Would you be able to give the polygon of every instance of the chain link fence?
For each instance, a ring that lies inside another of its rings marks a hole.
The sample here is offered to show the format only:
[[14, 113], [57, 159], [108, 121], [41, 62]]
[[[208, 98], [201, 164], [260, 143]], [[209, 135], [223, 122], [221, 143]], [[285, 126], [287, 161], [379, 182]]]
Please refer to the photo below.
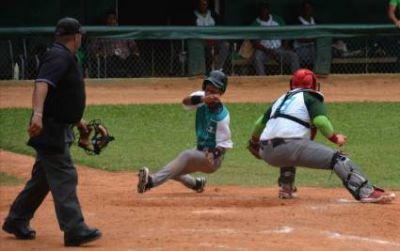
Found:
[[[85, 36], [82, 48], [77, 54], [78, 61], [82, 66], [86, 78], [124, 78], [147, 77], [178, 77], [203, 75], [213, 69], [222, 69], [230, 75], [283, 75], [290, 74], [296, 67], [317, 68], [322, 56], [328, 63], [330, 73], [346, 74], [355, 73], [361, 74], [368, 73], [400, 73], [400, 36], [377, 36], [342, 38], [328, 38], [328, 53], [325, 49], [323, 56], [315, 40], [281, 40], [281, 46], [279, 50], [263, 52], [259, 52], [252, 47], [251, 39], [230, 40], [184, 39], [158, 40], [108, 39]], [[37, 73], [41, 57], [53, 42], [53, 37], [49, 35], [34, 36], [30, 36], [8, 39], [3, 37], [0, 41], [0, 79], [34, 79]]]

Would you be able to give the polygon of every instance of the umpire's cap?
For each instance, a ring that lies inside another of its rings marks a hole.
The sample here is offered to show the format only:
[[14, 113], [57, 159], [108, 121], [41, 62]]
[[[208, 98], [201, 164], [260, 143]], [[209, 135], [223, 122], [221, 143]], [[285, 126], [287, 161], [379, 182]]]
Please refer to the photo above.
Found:
[[55, 33], [56, 36], [70, 35], [79, 34], [77, 33], [81, 34], [85, 33], [81, 25], [77, 19], [69, 17], [65, 17], [61, 19], [60, 19], [57, 24], [56, 26]]

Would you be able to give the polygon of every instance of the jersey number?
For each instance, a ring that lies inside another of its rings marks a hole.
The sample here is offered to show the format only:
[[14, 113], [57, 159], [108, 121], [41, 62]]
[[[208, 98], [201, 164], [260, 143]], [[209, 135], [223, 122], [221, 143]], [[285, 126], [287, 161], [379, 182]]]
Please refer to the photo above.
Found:
[[281, 106], [280, 111], [278, 112], [284, 113], [285, 113], [285, 112], [289, 107], [295, 99], [295, 98], [296, 97], [292, 96], [288, 98], [287, 98]]

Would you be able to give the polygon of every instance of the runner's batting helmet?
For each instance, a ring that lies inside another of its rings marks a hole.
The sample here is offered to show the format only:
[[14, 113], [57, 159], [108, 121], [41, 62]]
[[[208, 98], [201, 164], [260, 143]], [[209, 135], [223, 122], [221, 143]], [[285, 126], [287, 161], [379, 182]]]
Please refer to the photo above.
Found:
[[302, 88], [306, 88], [311, 89], [318, 91], [320, 90], [320, 85], [318, 81], [317, 77], [311, 70], [305, 69], [298, 69], [293, 75], [290, 81], [290, 89]]
[[208, 77], [203, 81], [203, 85], [202, 89], [205, 90], [207, 85], [207, 84], [211, 84], [218, 89], [223, 93], [224, 93], [227, 87], [228, 81], [227, 76], [220, 70], [213, 70], [215, 71], [211, 71]]

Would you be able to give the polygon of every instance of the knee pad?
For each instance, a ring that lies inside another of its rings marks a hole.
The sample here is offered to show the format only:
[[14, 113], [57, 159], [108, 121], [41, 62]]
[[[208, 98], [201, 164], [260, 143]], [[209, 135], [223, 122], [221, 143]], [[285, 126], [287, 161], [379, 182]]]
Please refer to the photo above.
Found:
[[364, 175], [360, 171], [358, 168], [347, 156], [340, 152], [336, 152], [332, 158], [331, 167], [339, 177], [342, 181], [347, 190], [351, 193], [354, 198], [358, 200], [360, 199], [360, 190], [369, 183]]

